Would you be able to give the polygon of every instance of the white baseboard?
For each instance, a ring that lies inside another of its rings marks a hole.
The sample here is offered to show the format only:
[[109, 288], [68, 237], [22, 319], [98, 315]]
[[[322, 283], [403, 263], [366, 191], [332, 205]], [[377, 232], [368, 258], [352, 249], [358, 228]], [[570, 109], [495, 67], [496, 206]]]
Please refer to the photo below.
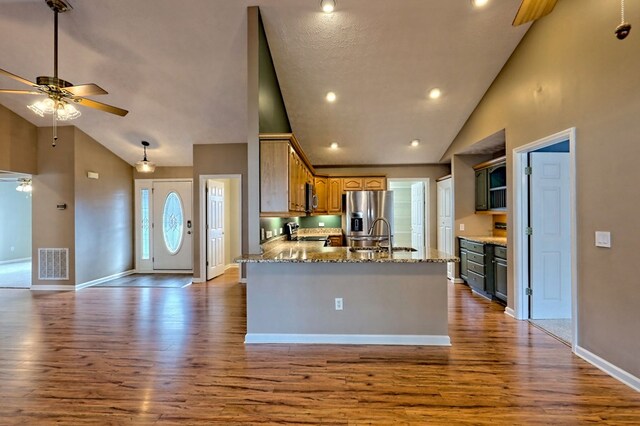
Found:
[[75, 286], [73, 285], [50, 285], [36, 284], [29, 287], [33, 291], [75, 291]]
[[459, 278], [454, 278], [453, 280], [449, 280], [451, 281], [455, 284], [464, 284], [466, 283], [463, 279]]
[[115, 279], [134, 274], [137, 272], [134, 269], [118, 273], [108, 276], [97, 279], [80, 284], [76, 284], [75, 290], [80, 290], [89, 287], [97, 285]]
[[239, 264], [237, 263], [232, 263], [225, 266], [225, 271], [228, 271], [226, 270], [233, 268], [237, 268], [235, 269], [239, 268]]
[[27, 257], [25, 258], [14, 259], [8, 260], [0, 261], [0, 265], [15, 263], [19, 263], [27, 261], [31, 261], [32, 259], [31, 257]]
[[5, 289], [30, 289], [30, 284], [26, 284], [20, 285], [21, 284], [12, 285], [0, 284], [0, 288]]
[[508, 307], [506, 307], [504, 313], [509, 316], [515, 319], [515, 312], [512, 308]]
[[192, 282], [195, 283], [202, 283], [206, 281], [206, 280], [202, 279], [204, 278], [198, 277], [193, 277], [193, 278]]
[[328, 344], [351, 345], [394, 345], [435, 346], [451, 346], [450, 338], [446, 335], [366, 335], [344, 334], [280, 334], [258, 333], [247, 333], [245, 336], [245, 344], [252, 344], [273, 343], [292, 344]]
[[638, 392], [640, 392], [640, 378], [636, 377], [587, 350], [579, 346], [576, 346], [575, 354], [586, 361]]

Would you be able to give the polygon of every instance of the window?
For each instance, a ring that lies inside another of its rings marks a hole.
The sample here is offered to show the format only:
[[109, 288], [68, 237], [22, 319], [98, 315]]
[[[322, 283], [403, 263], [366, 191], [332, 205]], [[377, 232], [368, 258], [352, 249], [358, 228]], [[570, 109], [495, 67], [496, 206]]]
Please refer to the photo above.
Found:
[[141, 189], [141, 194], [140, 201], [141, 205], [140, 210], [141, 243], [141, 260], [150, 260], [150, 213], [149, 202], [150, 204], [149, 195], [149, 189]]
[[183, 209], [182, 202], [179, 196], [176, 192], [170, 192], [167, 196], [165, 201], [162, 218], [163, 228], [163, 234], [165, 245], [170, 254], [174, 255], [178, 252], [181, 246], [183, 238]]

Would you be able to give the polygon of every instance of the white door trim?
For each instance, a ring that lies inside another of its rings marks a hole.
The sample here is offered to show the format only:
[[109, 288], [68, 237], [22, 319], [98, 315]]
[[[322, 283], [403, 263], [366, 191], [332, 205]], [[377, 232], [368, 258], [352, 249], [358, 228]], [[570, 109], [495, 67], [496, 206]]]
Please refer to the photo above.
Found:
[[430, 178], [387, 178], [387, 189], [389, 182], [420, 182], [424, 183], [424, 195], [425, 199], [424, 218], [424, 226], [425, 248], [428, 252], [431, 246], [430, 241], [431, 240], [430, 223], [429, 219], [430, 217], [430, 213], [429, 211], [431, 207], [430, 190]]
[[[199, 206], [197, 206], [199, 213], [199, 230], [198, 228], [200, 243], [199, 242], [200, 249], [198, 262], [200, 266], [199, 271], [199, 276], [193, 278], [193, 283], [206, 282], [206, 200], [206, 184], [209, 179], [217, 180], [226, 179], [239, 179], [240, 185], [240, 195], [238, 198], [238, 211], [242, 212], [242, 187], [243, 183], [241, 174], [208, 174], [199, 176], [199, 184], [197, 189], [199, 193]], [[242, 226], [240, 226], [239, 234], [237, 237], [242, 248]]]
[[528, 194], [528, 180], [525, 174], [528, 153], [569, 139], [570, 150], [569, 171], [570, 181], [570, 206], [571, 270], [572, 327], [572, 349], [574, 353], [579, 343], [579, 338], [577, 330], [578, 323], [577, 274], [577, 242], [576, 207], [576, 129], [573, 127], [514, 149], [513, 153], [514, 223], [514, 259], [512, 263], [514, 267], [514, 315], [516, 319], [525, 320], [529, 318], [529, 310], [528, 297], [525, 293], [525, 289], [529, 287], [529, 248], [527, 242], [526, 227], [528, 222], [527, 218], [529, 209]]

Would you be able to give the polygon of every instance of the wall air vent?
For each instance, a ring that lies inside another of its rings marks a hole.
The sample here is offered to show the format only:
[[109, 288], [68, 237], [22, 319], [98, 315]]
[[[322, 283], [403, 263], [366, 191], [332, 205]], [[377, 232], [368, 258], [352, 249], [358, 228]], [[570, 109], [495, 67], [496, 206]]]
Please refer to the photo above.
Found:
[[68, 248], [38, 248], [38, 263], [39, 271], [38, 278], [41, 280], [69, 280], [68, 271], [69, 261]]

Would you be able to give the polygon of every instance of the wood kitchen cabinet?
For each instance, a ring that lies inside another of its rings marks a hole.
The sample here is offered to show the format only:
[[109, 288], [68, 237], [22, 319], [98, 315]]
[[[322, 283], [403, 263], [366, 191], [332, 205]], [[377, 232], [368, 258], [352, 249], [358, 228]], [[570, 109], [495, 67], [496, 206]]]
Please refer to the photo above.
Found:
[[364, 178], [360, 177], [343, 177], [342, 180], [342, 187], [343, 191], [354, 191], [352, 190], [359, 191], [364, 190]]
[[364, 190], [387, 190], [386, 178], [384, 177], [365, 177], [363, 184]]
[[260, 150], [260, 198], [261, 214], [267, 216], [300, 216], [305, 214], [305, 183], [313, 183], [313, 173], [298, 146], [293, 135], [261, 135]]
[[342, 186], [342, 178], [333, 178], [329, 177], [327, 185], [328, 185], [328, 192], [327, 205], [329, 214], [342, 214], [342, 195], [343, 191]]
[[317, 198], [317, 207], [314, 211], [319, 214], [324, 214], [328, 212], [328, 178], [326, 177], [316, 176], [314, 179], [314, 185]]

